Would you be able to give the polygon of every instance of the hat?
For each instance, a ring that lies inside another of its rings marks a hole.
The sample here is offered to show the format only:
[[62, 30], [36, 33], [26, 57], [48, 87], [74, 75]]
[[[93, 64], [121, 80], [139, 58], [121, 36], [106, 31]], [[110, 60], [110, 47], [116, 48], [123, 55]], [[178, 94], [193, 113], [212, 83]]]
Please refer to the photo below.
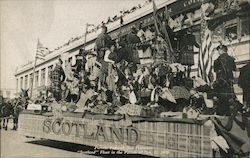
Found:
[[135, 33], [137, 31], [136, 27], [133, 26], [131, 29], [131, 32]]
[[218, 50], [222, 49], [226, 51], [228, 50], [227, 46], [226, 46], [222, 44], [219, 45], [219, 47], [218, 45], [216, 49]]

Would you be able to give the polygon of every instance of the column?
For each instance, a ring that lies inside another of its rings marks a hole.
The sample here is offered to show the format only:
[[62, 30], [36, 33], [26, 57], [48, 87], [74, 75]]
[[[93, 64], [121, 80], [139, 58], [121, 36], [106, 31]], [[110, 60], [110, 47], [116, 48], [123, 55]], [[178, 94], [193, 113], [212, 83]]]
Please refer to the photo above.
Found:
[[27, 73], [28, 78], [27, 81], [27, 89], [31, 90], [30, 89], [30, 73]]
[[48, 86], [48, 74], [49, 76], [48, 71], [48, 67], [46, 65], [45, 72], [45, 86]]
[[16, 78], [16, 93], [17, 93], [19, 89], [18, 88], [19, 84], [19, 80], [17, 76]]
[[41, 70], [42, 69], [38, 70], [38, 87], [42, 86], [41, 85]]

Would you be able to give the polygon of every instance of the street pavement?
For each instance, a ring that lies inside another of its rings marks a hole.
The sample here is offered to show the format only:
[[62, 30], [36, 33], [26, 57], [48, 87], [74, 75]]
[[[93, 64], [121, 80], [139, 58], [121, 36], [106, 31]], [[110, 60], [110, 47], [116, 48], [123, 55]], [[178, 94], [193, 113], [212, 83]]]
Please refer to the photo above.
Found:
[[97, 158], [101, 156], [99, 156], [87, 154], [94, 150], [92, 148], [81, 145], [74, 144], [55, 141], [47, 140], [36, 140], [31, 138], [27, 138], [23, 136], [19, 135], [17, 131], [10, 130], [6, 131], [2, 129], [1, 130], [1, 149], [0, 154], [1, 152], [1, 158]]

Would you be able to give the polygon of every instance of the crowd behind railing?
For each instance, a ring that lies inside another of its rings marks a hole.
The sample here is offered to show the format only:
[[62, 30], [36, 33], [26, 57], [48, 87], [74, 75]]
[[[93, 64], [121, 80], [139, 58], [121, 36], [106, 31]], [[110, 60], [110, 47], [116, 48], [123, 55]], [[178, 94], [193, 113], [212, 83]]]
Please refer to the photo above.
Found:
[[[112, 17], [108, 17], [106, 21], [103, 21], [99, 24], [93, 27], [92, 28], [91, 30], [87, 30], [87, 32], [85, 33], [89, 34], [94, 32], [98, 32], [96, 31], [102, 28], [101, 27], [104, 25], [109, 25], [117, 21], [121, 20], [126, 16], [136, 11], [137, 10], [142, 8], [150, 4], [152, 0], [147, 0], [143, 3], [145, 4], [139, 4], [135, 6], [134, 6], [130, 9], [123, 10], [121, 11], [117, 14]], [[55, 50], [53, 51], [58, 50], [64, 47], [69, 45], [69, 44], [74, 42], [78, 40], [83, 38], [84, 36], [85, 35], [80, 35], [82, 36], [73, 37], [67, 42], [62, 45], [57, 47], [57, 48], [53, 49]]]

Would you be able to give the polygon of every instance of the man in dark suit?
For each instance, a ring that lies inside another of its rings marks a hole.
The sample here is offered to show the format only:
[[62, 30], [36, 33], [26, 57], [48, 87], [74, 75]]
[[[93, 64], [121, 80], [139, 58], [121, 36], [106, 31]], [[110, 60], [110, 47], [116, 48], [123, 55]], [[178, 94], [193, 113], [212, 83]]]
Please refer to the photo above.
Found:
[[231, 102], [228, 101], [232, 100], [235, 100], [235, 96], [233, 86], [234, 79], [233, 72], [234, 71], [236, 70], [236, 66], [234, 60], [235, 60], [233, 57], [229, 56], [227, 52], [228, 50], [226, 46], [225, 45], [221, 45], [217, 47], [217, 49], [220, 55], [214, 62], [214, 70], [216, 74], [216, 80], [213, 86], [218, 98], [218, 105], [216, 110], [217, 114], [222, 115], [231, 115], [230, 105], [231, 106], [232, 106]]
[[216, 78], [219, 79], [223, 79], [230, 85], [232, 85], [234, 80], [233, 71], [236, 71], [235, 59], [227, 54], [228, 49], [225, 45], [221, 45], [217, 47], [217, 49], [220, 55], [215, 61], [214, 64], [214, 70], [216, 74]]

